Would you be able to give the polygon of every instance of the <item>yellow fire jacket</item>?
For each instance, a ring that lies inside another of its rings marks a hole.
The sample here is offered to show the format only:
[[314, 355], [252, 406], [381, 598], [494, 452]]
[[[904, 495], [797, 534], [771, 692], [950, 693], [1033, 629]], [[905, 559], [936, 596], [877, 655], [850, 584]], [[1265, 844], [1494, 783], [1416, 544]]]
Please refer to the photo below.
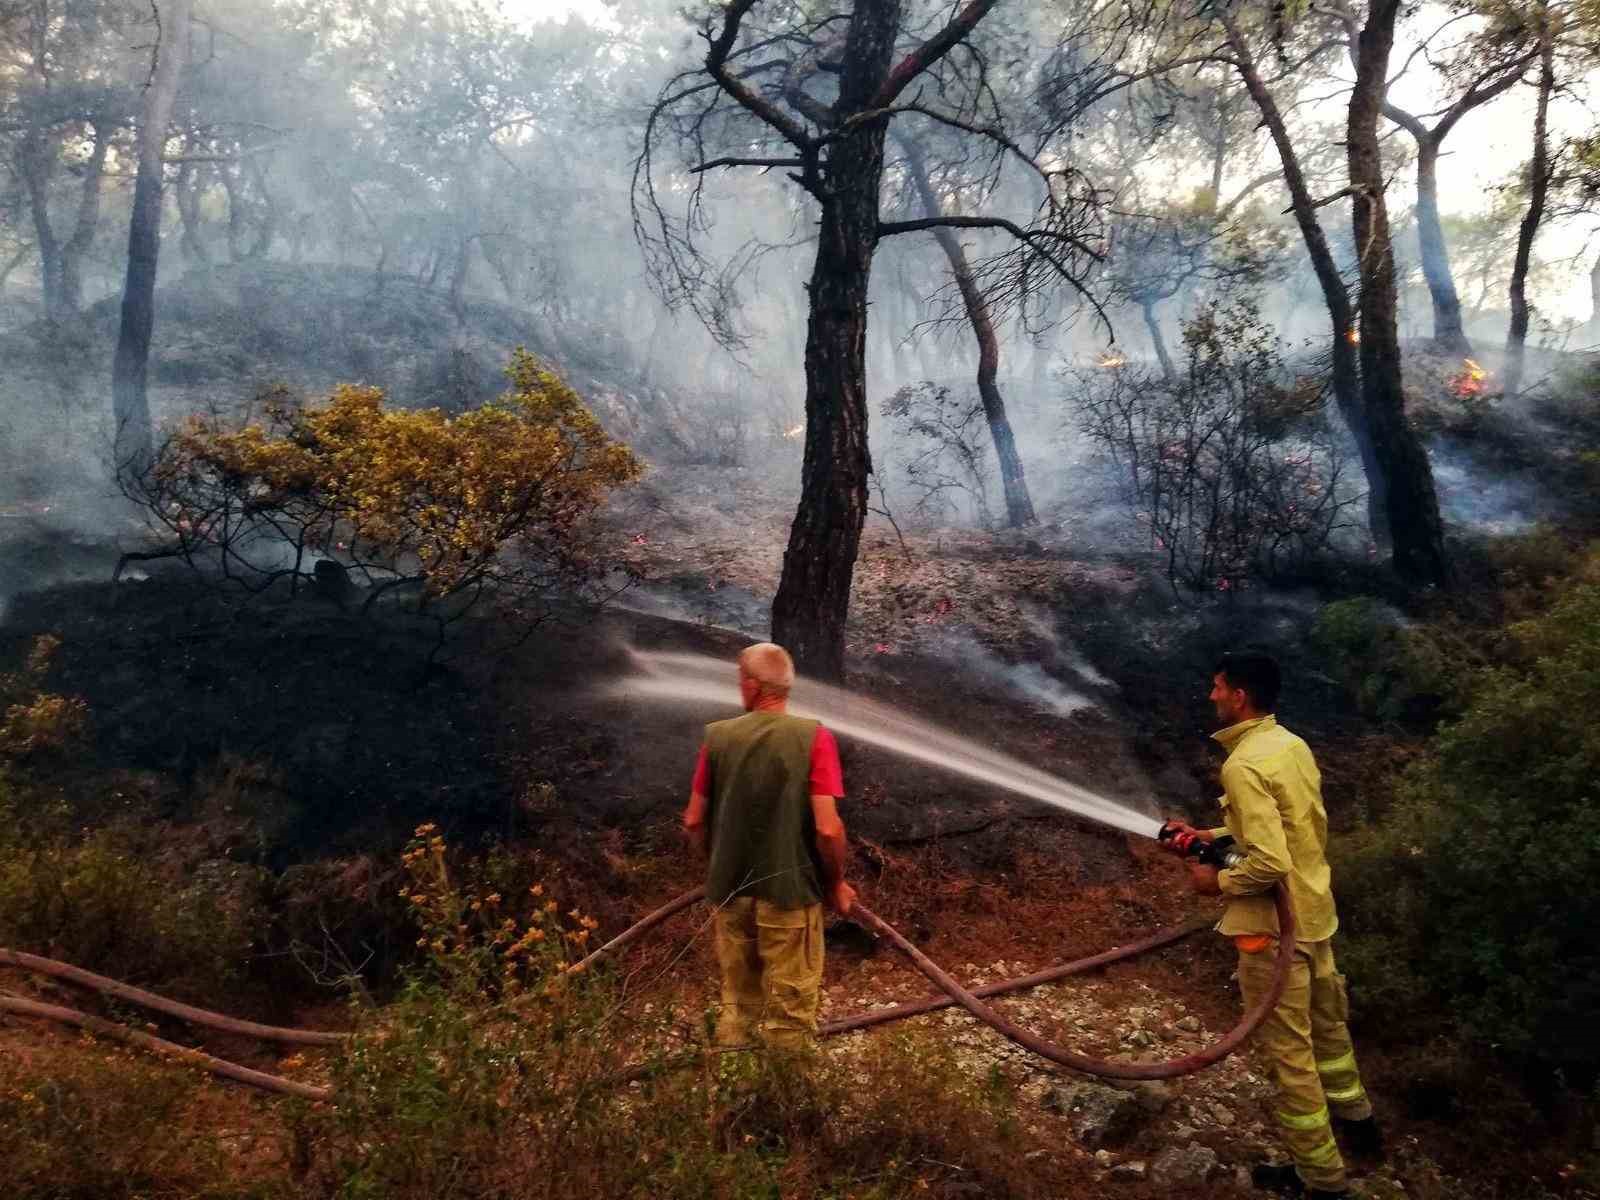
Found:
[[1231, 834], [1247, 856], [1239, 866], [1219, 872], [1219, 886], [1228, 900], [1218, 931], [1226, 935], [1275, 934], [1279, 928], [1271, 890], [1286, 878], [1297, 919], [1297, 941], [1320, 941], [1332, 937], [1338, 926], [1326, 853], [1327, 821], [1320, 790], [1320, 774], [1308, 745], [1269, 715], [1235, 724], [1213, 734], [1214, 738], [1230, 752], [1221, 773], [1224, 794], [1220, 799], [1225, 825], [1212, 832]]

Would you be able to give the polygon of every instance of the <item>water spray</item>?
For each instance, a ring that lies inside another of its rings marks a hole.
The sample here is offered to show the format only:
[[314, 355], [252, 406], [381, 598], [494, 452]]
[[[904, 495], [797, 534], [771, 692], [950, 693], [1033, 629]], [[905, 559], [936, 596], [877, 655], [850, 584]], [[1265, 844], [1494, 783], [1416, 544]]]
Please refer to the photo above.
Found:
[[[1047, 804], [1098, 824], [1154, 839], [1161, 828], [1155, 819], [1091, 790], [1058, 778], [1013, 756], [903, 712], [841, 689], [799, 679], [789, 697], [788, 712], [821, 721], [836, 733]], [[741, 703], [729, 662], [705, 655], [631, 650], [630, 654], [641, 672], [614, 685], [619, 693], [633, 698], [696, 702], [736, 709]]]
[[[1192, 1073], [1218, 1062], [1241, 1046], [1279, 1002], [1295, 955], [1295, 918], [1286, 888], [1280, 883], [1274, 894], [1280, 936], [1273, 982], [1267, 993], [1236, 1027], [1204, 1050], [1167, 1061], [1144, 1062], [1104, 1059], [1075, 1052], [1025, 1030], [984, 1003], [985, 997], [1053, 982], [1178, 941], [1208, 924], [1190, 922], [1123, 946], [1026, 976], [968, 990], [864, 904], [856, 902], [847, 916], [895, 946], [941, 991], [939, 995], [832, 1021], [818, 1030], [819, 1037], [832, 1037], [956, 1004], [1014, 1043], [1050, 1061], [1097, 1076], [1124, 1079], [1165, 1079]], [[1030, 797], [1094, 822], [1153, 839], [1170, 851], [1221, 868], [1236, 866], [1242, 855], [1231, 837], [1203, 838], [1199, 832], [1169, 821], [1152, 828], [1151, 820], [1105, 797], [1059, 779], [996, 750], [838, 689], [802, 683], [791, 697], [791, 712], [823, 719], [838, 732]], [[255, 1071], [76, 1010], [0, 994], [0, 1010], [85, 1028], [164, 1055], [183, 1058], [210, 1073], [270, 1092], [326, 1101], [333, 1090]], [[282, 1042], [339, 1046], [351, 1036], [342, 1032], [286, 1029], [241, 1021], [179, 1003], [57, 961], [0, 949], [0, 965], [19, 965], [200, 1025]], [[699, 655], [633, 652], [644, 673], [617, 686], [626, 695], [738, 705], [727, 662]], [[704, 898], [706, 889], [699, 886], [669, 901], [567, 969], [585, 971]], [[702, 1061], [695, 1054], [622, 1072], [612, 1079], [617, 1083]]]

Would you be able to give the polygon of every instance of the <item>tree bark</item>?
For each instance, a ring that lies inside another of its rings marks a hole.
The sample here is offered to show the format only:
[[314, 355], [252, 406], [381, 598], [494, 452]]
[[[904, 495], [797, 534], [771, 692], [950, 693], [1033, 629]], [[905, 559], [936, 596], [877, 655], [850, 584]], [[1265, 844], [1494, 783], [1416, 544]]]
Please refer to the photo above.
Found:
[[1431, 134], [1418, 139], [1418, 156], [1416, 172], [1417, 199], [1416, 214], [1422, 268], [1430, 294], [1434, 318], [1434, 341], [1441, 350], [1451, 354], [1470, 355], [1473, 347], [1464, 332], [1461, 304], [1452, 273], [1438, 205], [1437, 180], [1437, 163], [1441, 139]]
[[278, 214], [277, 206], [269, 190], [266, 175], [257, 157], [252, 156], [245, 160], [252, 184], [260, 199], [261, 208], [254, 236], [245, 256], [251, 259], [264, 259], [268, 257], [277, 232]]
[[73, 232], [64, 242], [57, 236], [49, 211], [49, 182], [54, 173], [54, 158], [60, 147], [40, 131], [33, 131], [25, 138], [17, 164], [28, 194], [41, 261], [41, 278], [46, 318], [57, 322], [73, 318], [82, 307], [82, 261], [98, 230], [104, 169], [109, 147], [109, 137], [98, 124], [92, 124], [93, 146], [83, 174]]
[[[805, 359], [807, 424], [800, 500], [784, 557], [782, 575], [772, 608], [772, 639], [788, 648], [802, 672], [816, 678], [837, 680], [843, 677], [846, 622], [853, 572], [866, 510], [870, 463], [865, 367], [868, 285], [877, 238], [887, 116], [854, 125], [831, 144], [823, 170], [824, 195], [811, 285]], [[835, 109], [841, 120], [872, 107], [873, 98], [889, 75], [901, 14], [901, 0], [858, 0], [851, 14]]]
[[1589, 275], [1591, 294], [1591, 316], [1589, 322], [1590, 335], [1596, 344], [1600, 344], [1600, 256], [1597, 256]]
[[159, 24], [153, 69], [145, 88], [138, 137], [138, 164], [130, 227], [127, 269], [112, 382], [116, 469], [141, 470], [152, 454], [152, 433], [147, 391], [148, 360], [154, 323], [154, 302], [160, 244], [164, 144], [181, 72], [187, 54], [192, 0], [164, 0], [156, 11]]
[[1328, 309], [1331, 328], [1330, 356], [1331, 381], [1336, 403], [1358, 449], [1368, 489], [1367, 504], [1369, 527], [1378, 545], [1389, 544], [1387, 483], [1382, 466], [1376, 455], [1361, 396], [1360, 369], [1354, 342], [1354, 307], [1320, 221], [1295, 147], [1281, 112], [1261, 76], [1247, 43], [1230, 15], [1223, 9], [1218, 11], [1240, 75], [1277, 149], [1295, 217]]
[[1164, 339], [1160, 324], [1155, 312], [1155, 300], [1146, 300], [1141, 302], [1142, 316], [1151, 340], [1153, 349], [1159, 362], [1165, 379], [1170, 382], [1176, 378], [1176, 368]]
[[199, 171], [195, 164], [185, 162], [181, 167], [175, 184], [174, 193], [181, 220], [181, 233], [180, 250], [185, 259], [205, 264], [210, 263], [210, 254], [204, 242], [201, 230]]
[[94, 125], [92, 154], [85, 167], [80, 189], [79, 203], [73, 234], [65, 246], [62, 258], [62, 309], [69, 314], [76, 314], [82, 307], [82, 263], [98, 231], [104, 167], [109, 147], [109, 135], [98, 125]]
[[[999, 355], [998, 341], [987, 301], [976, 282], [954, 229], [942, 226], [931, 231], [946, 256], [961, 296], [979, 350], [976, 381], [1000, 467], [1009, 527], [1022, 528], [1037, 522], [1015, 438], [997, 382]], [[943, 208], [933, 191], [920, 150], [907, 138], [898, 139], [906, 155], [910, 173], [927, 217], [945, 216]]]
[[1526, 282], [1531, 263], [1532, 247], [1544, 214], [1551, 172], [1548, 139], [1548, 108], [1554, 85], [1554, 36], [1548, 8], [1543, 4], [1539, 5], [1540, 72], [1535, 116], [1533, 153], [1528, 172], [1529, 203], [1519, 227], [1518, 241], [1510, 283], [1510, 323], [1506, 347], [1504, 371], [1504, 390], [1507, 397], [1519, 395], [1524, 368], [1525, 344], [1531, 318], [1531, 309], [1526, 297]]
[[[1416, 215], [1422, 266], [1432, 302], [1436, 345], [1450, 353], [1470, 355], [1473, 348], [1464, 333], [1459, 295], [1455, 284], [1439, 213], [1437, 189], [1437, 161], [1444, 140], [1463, 116], [1504, 93], [1518, 81], [1527, 62], [1519, 58], [1491, 65], [1446, 109], [1430, 130], [1419, 118], [1384, 99], [1381, 112], [1412, 135], [1418, 147], [1416, 176], [1418, 199]], [[1347, 29], [1352, 29], [1353, 20], [1346, 15]]]
[[1366, 23], [1357, 38], [1356, 76], [1349, 103], [1346, 141], [1349, 178], [1353, 192], [1353, 231], [1360, 278], [1360, 351], [1362, 400], [1380, 472], [1387, 482], [1386, 496], [1395, 570], [1412, 585], [1445, 586], [1449, 575], [1436, 493], [1426, 451], [1405, 418], [1393, 247], [1388, 221], [1378, 128], [1400, 0], [1373, 0]]
[[45, 313], [48, 320], [57, 321], [72, 314], [62, 312], [62, 248], [55, 234], [48, 207], [50, 177], [53, 172], [55, 149], [41, 131], [33, 130], [23, 137], [17, 157], [18, 169], [29, 197], [29, 202], [40, 259], [40, 273]]
[[20, 247], [6, 263], [0, 267], [0, 292], [2, 292], [9, 280], [11, 274], [31, 256], [35, 247], [31, 245], [25, 245]]

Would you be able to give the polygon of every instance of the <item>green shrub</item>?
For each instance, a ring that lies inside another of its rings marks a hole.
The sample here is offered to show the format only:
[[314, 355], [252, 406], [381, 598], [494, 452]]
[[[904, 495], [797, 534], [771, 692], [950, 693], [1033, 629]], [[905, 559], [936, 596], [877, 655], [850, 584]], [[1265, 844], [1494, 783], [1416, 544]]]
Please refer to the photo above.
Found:
[[1362, 713], [1380, 720], [1425, 723], [1458, 705], [1470, 658], [1463, 660], [1443, 628], [1410, 625], [1389, 607], [1367, 596], [1331, 602], [1319, 611], [1309, 636], [1329, 671], [1348, 688]]
[[1482, 672], [1462, 718], [1442, 731], [1434, 753], [1408, 780], [1418, 803], [1438, 812], [1422, 863], [1427, 900], [1422, 935], [1433, 980], [1474, 1036], [1522, 1058], [1593, 1078], [1600, 1069], [1600, 1040], [1593, 1037], [1593, 1016], [1600, 1008], [1600, 889], [1595, 888], [1595, 869], [1600, 860], [1600, 824], [1595, 821], [1600, 781], [1600, 582], [1577, 582], [1546, 615], [1512, 627], [1526, 662]]
[[1600, 826], [1594, 816], [1600, 794], [1600, 638], [1600, 557], [1590, 556], [1543, 615], [1507, 626], [1498, 664], [1472, 673], [1458, 716], [1441, 728], [1425, 754], [1402, 776], [1398, 799], [1383, 824], [1344, 837], [1335, 845], [1346, 962], [1355, 981], [1356, 1012], [1382, 1013], [1386, 1030], [1404, 1038], [1448, 1026], [1518, 1062], [1587, 1088], [1600, 1074], [1600, 1040], [1593, 1037], [1593, 1015], [1600, 1007], [1600, 891], [1593, 883], [1600, 852]]
[[7, 1200], [131, 1200], [289, 1196], [287, 1189], [274, 1190], [270, 1176], [252, 1180], [246, 1176], [263, 1174], [219, 1140], [213, 1122], [195, 1119], [205, 1089], [196, 1075], [143, 1054], [104, 1044], [85, 1041], [68, 1043], [47, 1054], [10, 1062], [0, 1086], [0, 1159], [4, 1164]]
[[209, 860], [192, 868], [160, 863], [148, 841], [127, 830], [107, 827], [75, 840], [52, 833], [35, 836], [16, 822], [15, 806], [7, 800], [0, 783], [0, 945], [59, 958], [107, 975], [215, 1005], [237, 990], [264, 917], [259, 907], [263, 877], [258, 870], [222, 860]]

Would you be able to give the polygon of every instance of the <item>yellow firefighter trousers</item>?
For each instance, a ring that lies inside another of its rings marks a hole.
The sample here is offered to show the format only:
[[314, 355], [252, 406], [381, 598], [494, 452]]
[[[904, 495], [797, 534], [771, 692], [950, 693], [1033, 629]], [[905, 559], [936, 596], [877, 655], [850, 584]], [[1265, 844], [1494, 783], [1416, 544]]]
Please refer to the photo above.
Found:
[[[1330, 1114], [1357, 1121], [1371, 1116], [1372, 1109], [1361, 1081], [1347, 1024], [1348, 1008], [1345, 979], [1336, 969], [1331, 943], [1324, 941], [1299, 944], [1283, 995], [1273, 1012], [1262, 1023], [1254, 1037], [1272, 1058], [1277, 1090], [1277, 1120], [1300, 1177], [1308, 1187], [1338, 1192], [1345, 1187], [1345, 1167], [1331, 1130]], [[1270, 938], [1266, 947], [1258, 953], [1240, 953], [1238, 976], [1247, 1012], [1270, 991], [1278, 950], [1278, 940]]]
[[755, 1041], [792, 1050], [808, 1046], [816, 1030], [823, 968], [823, 923], [820, 903], [797, 909], [783, 909], [753, 897], [735, 897], [717, 911], [715, 922], [715, 945], [721, 969], [721, 1008], [715, 1036], [719, 1046], [735, 1046]]

